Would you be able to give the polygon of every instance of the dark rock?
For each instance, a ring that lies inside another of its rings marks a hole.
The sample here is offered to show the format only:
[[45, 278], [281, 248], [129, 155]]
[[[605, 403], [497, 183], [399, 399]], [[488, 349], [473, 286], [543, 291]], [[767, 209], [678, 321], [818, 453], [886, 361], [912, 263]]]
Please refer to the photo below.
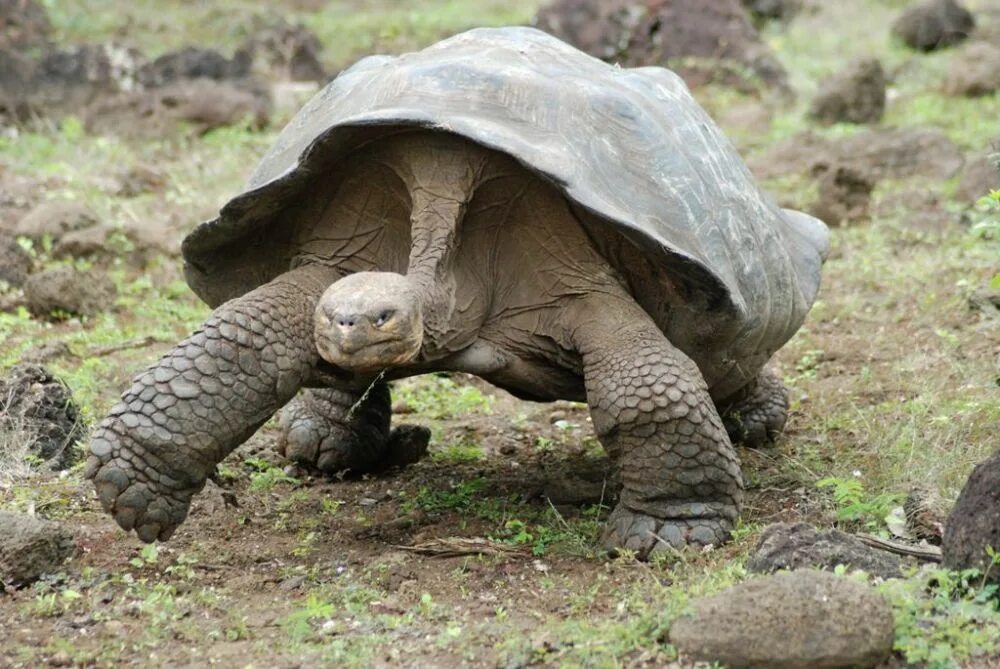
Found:
[[121, 135], [135, 135], [140, 137], [173, 135], [181, 124], [190, 124], [198, 135], [217, 128], [249, 120], [254, 127], [263, 127], [268, 123], [272, 110], [272, 102], [268, 91], [251, 80], [231, 81], [219, 81], [204, 78], [180, 81], [147, 91], [141, 91], [110, 97], [89, 109], [85, 121], [90, 132], [111, 132]]
[[116, 294], [115, 287], [104, 273], [80, 271], [73, 267], [59, 267], [30, 275], [23, 285], [27, 307], [32, 314], [38, 317], [45, 318], [72, 316], [91, 316], [106, 310], [114, 301]]
[[64, 469], [76, 463], [80, 454], [72, 447], [83, 435], [84, 426], [68, 387], [54, 376], [45, 368], [36, 364], [22, 364], [13, 367], [5, 378], [0, 378], [0, 429], [12, 433], [17, 433], [27, 440], [27, 450], [34, 456], [51, 463], [54, 469]]
[[20, 121], [29, 117], [31, 113], [29, 98], [32, 87], [35, 66], [31, 61], [10, 49], [0, 48], [0, 121]]
[[120, 228], [101, 224], [67, 233], [53, 246], [52, 255], [57, 258], [69, 257], [102, 261], [121, 256], [131, 265], [142, 267], [147, 265], [157, 255], [175, 255], [179, 252], [178, 233], [170, 231], [165, 227], [151, 223], [143, 227], [135, 226]]
[[167, 187], [167, 178], [162, 172], [148, 165], [135, 165], [120, 173], [117, 178], [120, 184], [116, 194], [122, 197], [134, 197], [148, 193], [162, 193]]
[[177, 51], [164, 54], [142, 68], [139, 73], [139, 80], [144, 87], [159, 87], [190, 79], [208, 79], [217, 81], [242, 79], [250, 75], [252, 59], [250, 52], [243, 49], [237, 51], [233, 58], [229, 59], [213, 49], [189, 47]]
[[138, 80], [139, 72], [146, 61], [138, 51], [114, 42], [94, 45], [83, 45], [49, 52], [40, 61], [34, 73], [29, 104], [38, 114], [51, 117], [66, 113], [78, 115], [81, 108], [111, 93], [136, 89], [140, 84]]
[[942, 546], [944, 565], [952, 569], [977, 568], [984, 571], [989, 567], [988, 578], [995, 583], [1000, 583], [1000, 566], [990, 566], [991, 561], [986, 552], [987, 546], [1000, 551], [1000, 451], [975, 467], [946, 522]]
[[995, 319], [1000, 318], [1000, 289], [989, 285], [984, 285], [974, 290], [968, 299], [969, 308], [978, 312], [983, 317], [987, 319]]
[[271, 108], [270, 98], [265, 91], [245, 82], [240, 85], [229, 83], [221, 83], [206, 79], [193, 79], [166, 87], [159, 92], [159, 104], [169, 110], [174, 118], [195, 124], [202, 133], [217, 128], [235, 124], [248, 120], [257, 128], [265, 126], [270, 118]]
[[115, 43], [106, 43], [43, 51], [38, 60], [30, 60], [22, 54], [0, 50], [0, 114], [13, 120], [25, 122], [40, 118], [57, 118], [64, 115], [79, 116], [91, 104], [113, 94], [137, 89], [141, 85], [137, 76], [146, 61], [138, 51]]
[[801, 10], [802, 4], [801, 0], [742, 0], [742, 3], [755, 19], [760, 20], [787, 20], [791, 18]]
[[959, 147], [942, 132], [936, 129], [908, 128], [909, 129], [873, 130], [855, 134], [839, 143], [841, 162], [871, 174], [876, 179], [920, 176], [942, 180], [954, 176], [964, 164], [964, 157]]
[[858, 169], [841, 165], [837, 165], [825, 171], [819, 181], [819, 193], [817, 201], [811, 206], [810, 213], [830, 225], [844, 225], [869, 221], [869, 209], [875, 181]]
[[892, 32], [911, 48], [923, 51], [930, 51], [954, 45], [966, 39], [972, 31], [975, 25], [974, 17], [969, 11], [953, 0], [930, 0], [906, 9], [893, 24]]
[[821, 85], [820, 91], [813, 100], [809, 113], [812, 118], [825, 123], [849, 122], [854, 123], [870, 123], [879, 121], [884, 113], [886, 98], [886, 77], [880, 62], [876, 59], [864, 59], [851, 64], [838, 74]]
[[22, 355], [22, 361], [26, 363], [44, 363], [57, 358], [68, 358], [75, 357], [67, 344], [63, 341], [57, 340], [34, 346]]
[[969, 45], [952, 57], [948, 76], [944, 87], [947, 94], [971, 97], [990, 95], [1000, 89], [1000, 45], [986, 42], [976, 42]]
[[1000, 189], [1000, 166], [997, 162], [1000, 158], [998, 154], [985, 154], [973, 158], [967, 161], [960, 174], [955, 194], [956, 199], [965, 204], [973, 204], [980, 198], [988, 194], [991, 190]]
[[884, 551], [880, 551], [865, 544], [858, 539], [838, 530], [822, 532], [805, 523], [788, 524], [779, 522], [765, 529], [753, 554], [747, 564], [747, 570], [753, 573], [769, 573], [783, 569], [795, 569], [812, 567], [831, 569], [839, 564], [853, 570], [861, 570], [879, 578], [894, 578], [900, 576], [902, 563], [899, 557]]
[[328, 76], [321, 62], [322, 45], [316, 35], [302, 24], [289, 24], [283, 18], [259, 28], [243, 48], [253, 55], [254, 68], [267, 72], [270, 78], [292, 81], [326, 82]]
[[[904, 502], [903, 507], [907, 533], [913, 538], [924, 541], [933, 545], [940, 545], [942, 540], [944, 524], [947, 515], [944, 502], [935, 490], [919, 486], [911, 489]], [[1000, 290], [997, 297], [1000, 298]]]
[[52, 249], [53, 256], [57, 258], [69, 257], [74, 258], [93, 258], [114, 255], [114, 252], [109, 243], [110, 238], [115, 229], [109, 225], [100, 224], [69, 232], [62, 236]]
[[67, 558], [73, 554], [74, 546], [72, 533], [56, 523], [30, 516], [9, 511], [0, 510], [0, 581], [15, 586], [23, 586], [31, 583], [42, 576], [58, 572]]
[[537, 26], [596, 57], [628, 67], [658, 65], [671, 67], [693, 87], [715, 81], [753, 92], [758, 86], [745, 73], [750, 72], [767, 86], [787, 90], [787, 74], [760, 37], [739, 0], [719, 0], [712, 2], [696, 0], [556, 0], [541, 10], [536, 19]]
[[947, 202], [938, 189], [925, 186], [916, 186], [909, 188], [901, 188], [881, 193], [874, 210], [879, 219], [895, 219], [902, 225], [909, 229], [925, 233], [940, 233], [953, 229], [959, 219], [948, 207]]
[[676, 619], [669, 632], [670, 641], [689, 659], [720, 662], [731, 669], [754, 668], [765, 669], [820, 669], [874, 667], [887, 658], [893, 648], [894, 624], [891, 610], [884, 598], [866, 585], [825, 572], [803, 570], [756, 578], [730, 588], [712, 597], [696, 600], [692, 604], [693, 613]]
[[51, 31], [51, 24], [44, 7], [34, 0], [0, 0], [0, 49], [5, 49], [13, 47], [21, 48], [43, 43]]
[[97, 216], [89, 208], [81, 203], [70, 200], [43, 202], [33, 209], [18, 222], [15, 228], [15, 233], [19, 236], [23, 236], [38, 241], [48, 235], [52, 241], [58, 241], [65, 233], [80, 230], [97, 224]]
[[834, 142], [808, 132], [793, 137], [776, 145], [766, 152], [751, 158], [747, 163], [758, 178], [772, 178], [795, 173], [810, 172], [820, 175], [835, 165], [843, 165], [857, 170], [876, 180], [888, 178], [899, 179], [920, 176], [940, 182], [952, 177], [962, 168], [965, 159], [961, 149], [940, 130], [924, 128], [905, 128], [901, 129], [875, 129], [859, 132]]
[[0, 229], [0, 282], [5, 282], [12, 286], [21, 287], [32, 268], [33, 263], [31, 257], [18, 243], [14, 236]]

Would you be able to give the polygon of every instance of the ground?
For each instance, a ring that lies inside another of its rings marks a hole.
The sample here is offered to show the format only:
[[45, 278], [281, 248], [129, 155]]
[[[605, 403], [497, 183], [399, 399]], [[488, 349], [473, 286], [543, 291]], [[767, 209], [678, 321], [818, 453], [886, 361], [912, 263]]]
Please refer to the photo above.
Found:
[[[434, 434], [430, 458], [401, 472], [336, 482], [291, 476], [273, 450], [273, 421], [227, 459], [180, 531], [166, 544], [145, 547], [102, 512], [79, 467], [58, 474], [0, 457], [0, 506], [59, 520], [76, 532], [78, 552], [61, 573], [30, 587], [0, 595], [0, 667], [91, 666], [687, 666], [666, 641], [669, 625], [690, 599], [747, 578], [743, 565], [765, 525], [781, 519], [886, 534], [885, 516], [917, 484], [953, 501], [973, 466], [1000, 447], [1000, 318], [974, 296], [999, 289], [1000, 248], [986, 208], [955, 196], [959, 176], [884, 178], [875, 186], [870, 223], [834, 228], [820, 296], [804, 327], [774, 359], [793, 396], [789, 427], [772, 448], [740, 451], [750, 495], [732, 544], [707, 551], [686, 551], [649, 563], [601, 554], [597, 539], [615, 489], [583, 404], [528, 404], [466, 376], [430, 376], [395, 384], [396, 420], [427, 424]], [[291, 112], [280, 112], [263, 131], [244, 125], [150, 140], [92, 135], [72, 116], [0, 136], [0, 184], [6, 224], [43, 199], [75, 199], [121, 230], [144, 226], [163, 231], [173, 242], [236, 192]], [[807, 129], [834, 144], [862, 131], [851, 125], [812, 127], [805, 113], [818, 84], [855, 56], [878, 56], [892, 79], [883, 127], [941, 129], [968, 159], [985, 154], [1000, 131], [1000, 97], [950, 98], [941, 93], [953, 50], [918, 56], [889, 38], [889, 25], [904, 3], [854, 0], [805, 11], [789, 23], [763, 26], [764, 37], [786, 69], [796, 98], [766, 98], [710, 86], [695, 93], [751, 162], [766, 162], [771, 148]], [[130, 258], [132, 243], [122, 235], [117, 259], [91, 269], [109, 274], [119, 293], [112, 307], [100, 315], [49, 322], [16, 307], [0, 313], [0, 371], [55, 341], [69, 347], [45, 363], [69, 385], [88, 422], [99, 420], [136, 373], [181, 339], [209, 312], [184, 285], [176, 253], [156, 253], [142, 270]], [[334, 72], [364, 53], [406, 51], [473, 25], [527, 23], [537, 2], [287, 0], [270, 5], [315, 31], [324, 44], [324, 65]], [[934, 571], [880, 586], [896, 608], [897, 651], [889, 666], [1000, 666], [1000, 615], [964, 576]], [[193, 43], [230, 51], [243, 41], [261, 3], [229, 0], [208, 3], [47, 1], [56, 42], [75, 43], [115, 38], [153, 55]], [[783, 205], [808, 208], [815, 198], [815, 175], [800, 171], [763, 180]], [[44, 240], [30, 247], [38, 267], [60, 263]], [[998, 3], [969, 0], [969, 8], [996, 17]], [[138, 175], [153, 175], [137, 195], [127, 186]], [[0, 308], [17, 294], [0, 286]]]

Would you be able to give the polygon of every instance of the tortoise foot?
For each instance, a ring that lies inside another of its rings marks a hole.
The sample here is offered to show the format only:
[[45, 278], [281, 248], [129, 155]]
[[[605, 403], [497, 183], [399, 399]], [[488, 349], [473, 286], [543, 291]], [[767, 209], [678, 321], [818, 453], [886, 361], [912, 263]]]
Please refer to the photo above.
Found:
[[602, 539], [602, 546], [609, 550], [624, 549], [634, 552], [639, 559], [647, 559], [654, 555], [690, 546], [720, 545], [728, 541], [733, 524], [727, 519], [718, 517], [700, 518], [659, 518], [630, 510], [619, 504], [609, 517]]
[[376, 391], [361, 399], [349, 393], [332, 389], [312, 389], [289, 403], [282, 411], [279, 424], [282, 431], [278, 444], [279, 452], [300, 466], [329, 475], [347, 471], [365, 473], [409, 465], [426, 455], [431, 432], [425, 427], [405, 425], [389, 430], [388, 394]]
[[757, 448], [773, 442], [782, 431], [786, 422], [789, 403], [787, 390], [779, 378], [769, 370], [763, 370], [753, 388], [745, 397], [721, 408], [720, 412], [725, 429], [733, 443], [752, 448]]
[[85, 475], [94, 482], [98, 497], [103, 507], [125, 531], [135, 530], [139, 539], [147, 543], [167, 540], [187, 517], [192, 497], [204, 487], [204, 481], [193, 482], [161, 472], [163, 462], [145, 456], [141, 449], [131, 449], [120, 443], [112, 444], [107, 435], [97, 434], [91, 444], [91, 454], [88, 458]]

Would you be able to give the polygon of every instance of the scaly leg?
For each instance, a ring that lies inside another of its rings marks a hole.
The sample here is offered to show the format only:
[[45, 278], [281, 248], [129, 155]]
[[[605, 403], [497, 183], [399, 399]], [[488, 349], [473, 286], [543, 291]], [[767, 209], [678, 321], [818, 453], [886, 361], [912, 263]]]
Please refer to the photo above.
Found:
[[249, 437], [298, 391], [319, 360], [313, 338], [313, 311], [322, 292], [337, 277], [331, 269], [309, 265], [289, 272], [261, 287], [218, 307], [200, 328], [138, 377], [94, 432], [85, 475], [94, 481], [100, 501], [124, 530], [135, 530], [141, 541], [167, 540], [186, 517], [192, 496], [200, 490], [218, 462]]
[[718, 406], [723, 422], [732, 442], [752, 448], [757, 448], [775, 440], [784, 427], [787, 417], [788, 405], [788, 391], [780, 380], [771, 370], [763, 369], [757, 379], [737, 400], [722, 402]]
[[642, 557], [674, 546], [719, 544], [726, 541], [738, 515], [744, 492], [738, 460], [697, 367], [684, 353], [674, 347], [639, 307], [615, 302], [588, 311], [601, 314], [601, 318], [588, 320], [575, 330], [574, 338], [582, 355], [587, 395], [594, 427], [601, 442], [620, 466], [623, 488], [620, 500], [610, 517], [602, 540], [607, 548], [629, 548]]
[[426, 453], [431, 432], [425, 427], [402, 425], [390, 431], [391, 410], [389, 388], [385, 382], [375, 382], [364, 394], [331, 388], [307, 389], [282, 410], [280, 423], [283, 434], [278, 447], [281, 453], [296, 462], [328, 474], [349, 470], [359, 474], [417, 462]]

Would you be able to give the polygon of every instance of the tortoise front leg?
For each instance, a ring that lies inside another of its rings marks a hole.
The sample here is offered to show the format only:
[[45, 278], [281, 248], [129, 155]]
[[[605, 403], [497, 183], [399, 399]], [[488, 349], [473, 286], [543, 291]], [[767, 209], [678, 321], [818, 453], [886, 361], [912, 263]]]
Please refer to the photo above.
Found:
[[719, 544], [726, 541], [739, 513], [743, 492], [739, 463], [698, 368], [686, 355], [672, 345], [639, 307], [616, 302], [613, 309], [600, 308], [601, 321], [586, 321], [573, 334], [582, 353], [587, 396], [597, 436], [621, 469], [623, 488], [619, 503], [610, 516], [602, 541], [606, 547], [633, 549], [641, 558], [673, 546]]
[[254, 291], [219, 306], [201, 327], [138, 377], [94, 432], [85, 475], [94, 481], [101, 504], [127, 532], [134, 529], [142, 541], [167, 540], [185, 518], [193, 495], [200, 490], [218, 462], [249, 437], [298, 391], [319, 360], [313, 337], [313, 314], [318, 297], [337, 276], [328, 268], [309, 266], [288, 272]]

